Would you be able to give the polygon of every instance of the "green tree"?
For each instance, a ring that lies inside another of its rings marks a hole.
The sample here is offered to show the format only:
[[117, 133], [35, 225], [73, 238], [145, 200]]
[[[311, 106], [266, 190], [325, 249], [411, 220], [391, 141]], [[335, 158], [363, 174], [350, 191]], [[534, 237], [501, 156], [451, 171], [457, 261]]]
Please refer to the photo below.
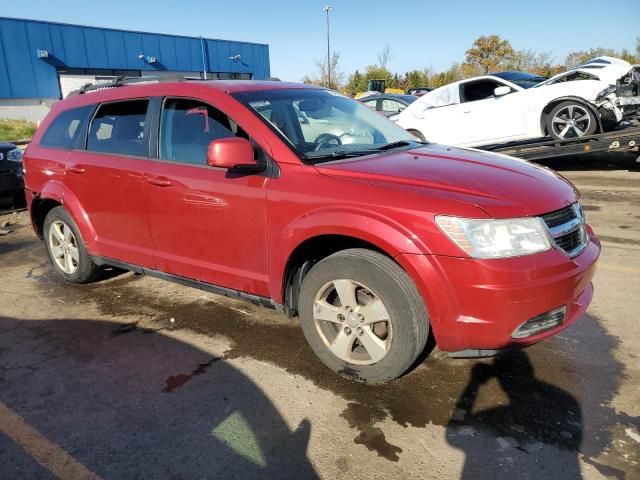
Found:
[[430, 85], [432, 88], [436, 88], [455, 82], [464, 78], [462, 68], [459, 63], [454, 63], [447, 71], [441, 72], [436, 74], [431, 77], [430, 81]]
[[465, 60], [467, 64], [475, 66], [484, 74], [500, 70], [504, 65], [510, 61], [514, 51], [509, 41], [501, 38], [497, 35], [483, 36], [476, 39], [471, 48], [466, 51], [466, 56]]
[[364, 76], [357, 69], [354, 73], [349, 76], [347, 82], [346, 87], [346, 91], [349, 93], [354, 94], [365, 91], [367, 86], [367, 82]]

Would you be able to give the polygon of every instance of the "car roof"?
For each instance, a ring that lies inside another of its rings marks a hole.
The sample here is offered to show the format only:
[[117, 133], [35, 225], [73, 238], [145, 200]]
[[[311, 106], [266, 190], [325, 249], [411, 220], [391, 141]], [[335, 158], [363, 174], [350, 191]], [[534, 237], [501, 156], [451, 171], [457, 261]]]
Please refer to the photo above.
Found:
[[321, 89], [322, 87], [298, 83], [262, 80], [189, 80], [191, 79], [165, 81], [154, 78], [147, 80], [140, 76], [140, 80], [134, 79], [129, 83], [118, 86], [111, 86], [107, 85], [103, 88], [97, 88], [84, 92], [71, 94], [61, 101], [54, 104], [55, 109], [66, 109], [70, 107], [90, 104], [139, 98], [149, 96], [162, 96], [166, 92], [175, 92], [180, 90], [182, 94], [187, 94], [191, 91], [197, 91], [201, 93], [205, 90], [210, 89], [223, 94], [230, 94], [266, 90], [311, 89]]

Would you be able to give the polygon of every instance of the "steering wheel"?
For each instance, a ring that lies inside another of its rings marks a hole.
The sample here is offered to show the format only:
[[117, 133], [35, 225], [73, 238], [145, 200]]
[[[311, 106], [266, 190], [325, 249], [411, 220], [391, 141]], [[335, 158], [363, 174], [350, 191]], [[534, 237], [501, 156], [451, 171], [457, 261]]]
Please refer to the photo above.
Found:
[[337, 136], [332, 134], [326, 133], [321, 133], [315, 140], [316, 146], [313, 151], [318, 151], [327, 146], [331, 144], [338, 146], [342, 145], [341, 139]]

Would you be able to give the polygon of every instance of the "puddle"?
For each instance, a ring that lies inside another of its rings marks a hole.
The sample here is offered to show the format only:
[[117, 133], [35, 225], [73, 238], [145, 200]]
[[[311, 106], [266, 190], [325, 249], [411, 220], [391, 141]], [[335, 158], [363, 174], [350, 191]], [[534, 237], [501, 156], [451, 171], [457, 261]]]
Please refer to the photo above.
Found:
[[640, 246], [640, 240], [635, 239], [618, 237], [602, 235], [598, 235], [599, 240], [604, 241], [629, 245], [633, 245]]
[[[538, 442], [572, 452], [580, 452], [588, 458], [603, 457], [614, 466], [625, 454], [628, 462], [640, 461], [640, 453], [628, 444], [613, 443], [613, 425], [625, 425], [640, 429], [640, 419], [627, 416], [609, 406], [624, 376], [624, 365], [613, 357], [619, 341], [608, 333], [597, 318], [587, 315], [575, 325], [557, 337], [522, 351], [512, 353], [495, 360], [454, 360], [436, 350], [411, 373], [389, 384], [378, 386], [368, 386], [346, 380], [328, 370], [313, 354], [296, 324], [297, 319], [281, 324], [261, 321], [258, 315], [273, 316], [270, 310], [256, 310], [258, 316], [248, 315], [239, 309], [212, 302], [203, 297], [197, 300], [181, 297], [183, 291], [177, 286], [174, 295], [150, 295], [136, 285], [142, 276], [127, 274], [100, 283], [84, 286], [52, 285], [59, 281], [48, 278], [46, 285], [58, 298], [94, 302], [101, 314], [115, 317], [142, 316], [147, 319], [141, 323], [148, 332], [166, 328], [185, 329], [201, 334], [227, 337], [233, 346], [225, 354], [225, 359], [248, 357], [276, 365], [344, 398], [349, 403], [341, 415], [354, 430], [354, 441], [392, 461], [402, 456], [402, 448], [387, 441], [380, 422], [391, 420], [401, 426], [424, 427], [431, 424], [447, 427], [447, 439], [454, 447], [461, 431], [468, 428], [496, 437], [511, 437], [521, 446]], [[169, 376], [164, 391], [168, 393], [181, 387], [195, 376], [204, 373], [210, 364], [200, 364], [191, 373]], [[169, 318], [176, 318], [175, 324], [169, 325]]]
[[601, 211], [601, 207], [600, 206], [590, 205], [581, 205], [583, 211]]
[[166, 385], [162, 392], [166, 393], [170, 393], [176, 389], [181, 387], [196, 376], [205, 373], [210, 366], [214, 363], [222, 359], [221, 357], [214, 357], [208, 362], [199, 364], [190, 374], [179, 374], [174, 376], [170, 376], [166, 381]]

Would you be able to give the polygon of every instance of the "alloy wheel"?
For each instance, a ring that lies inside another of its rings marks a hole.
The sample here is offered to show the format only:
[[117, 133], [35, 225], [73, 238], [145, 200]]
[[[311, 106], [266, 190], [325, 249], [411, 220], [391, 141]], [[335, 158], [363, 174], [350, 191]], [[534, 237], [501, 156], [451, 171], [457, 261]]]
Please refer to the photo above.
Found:
[[79, 264], [79, 252], [76, 238], [71, 228], [65, 223], [59, 220], [52, 222], [49, 231], [48, 239], [52, 259], [56, 264], [65, 274], [72, 275], [77, 271]]
[[318, 292], [314, 300], [313, 317], [317, 331], [326, 345], [337, 357], [346, 362], [358, 365], [369, 365], [377, 363], [385, 357], [389, 350], [392, 340], [392, 324], [388, 311], [381, 299], [365, 285], [350, 279], [337, 279], [324, 285]]
[[568, 105], [557, 111], [552, 120], [551, 124], [554, 134], [560, 138], [578, 138], [583, 136], [588, 131], [591, 124], [591, 116], [588, 111], [584, 107], [577, 105]]

